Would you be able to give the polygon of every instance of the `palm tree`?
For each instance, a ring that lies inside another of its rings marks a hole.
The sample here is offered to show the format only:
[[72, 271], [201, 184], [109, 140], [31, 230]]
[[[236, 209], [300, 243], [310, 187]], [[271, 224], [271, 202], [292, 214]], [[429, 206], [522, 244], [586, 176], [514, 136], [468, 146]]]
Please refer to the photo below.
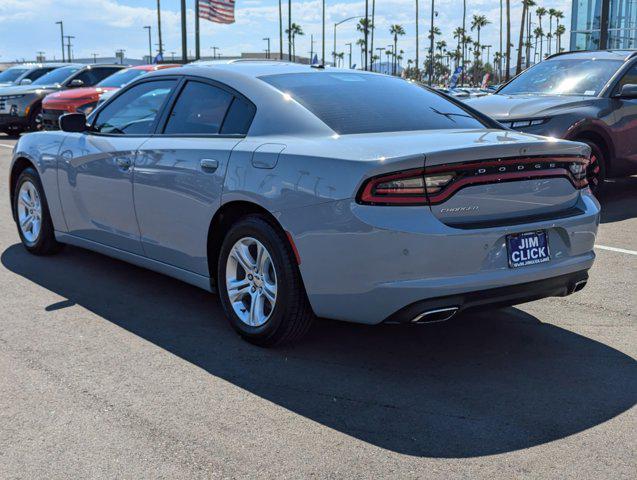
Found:
[[[466, 33], [466, 0], [463, 0], [463, 7], [462, 30], [463, 37], [462, 58], [462, 63], [461, 84], [465, 83], [464, 82], [465, 74], [465, 53], [464, 36]], [[507, 0], [508, 3], [509, 0]]]
[[363, 38], [361, 38], [356, 41], [356, 46], [357, 44], [360, 48], [361, 52], [361, 70], [363, 67], [364, 59], [365, 51], [364, 53], [365, 42]]
[[525, 47], [526, 47], [526, 67], [527, 69], [530, 65], [531, 38], [532, 31], [531, 33], [531, 12], [530, 8], [536, 5], [535, 0], [527, 0], [527, 27]]
[[419, 0], [415, 0], [415, 21], [416, 41], [415, 62], [416, 68], [418, 71], [419, 59]]
[[510, 0], [506, 0], [506, 25], [507, 23], [506, 32], [506, 68], [505, 79], [507, 82], [510, 78], [510, 71], [511, 49], [511, 31], [510, 4]]
[[526, 17], [528, 9], [528, 0], [522, 0], [523, 7], [522, 12], [520, 31], [519, 37], [518, 48], [517, 60], [516, 67], [516, 75], [522, 71], [522, 52], [524, 45], [524, 32], [526, 24]]
[[552, 20], [555, 15], [557, 11], [552, 8], [548, 10], [549, 18], [549, 32], [547, 36], [548, 39], [549, 37], [548, 44], [548, 55], [551, 55], [551, 40], [549, 40], [553, 37], [552, 32]]
[[542, 61], [542, 45], [544, 34], [542, 28], [538, 26], [534, 29], [533, 33], [536, 40], [535, 51], [537, 54], [537, 48], [538, 42], [539, 40], [540, 48], [539, 57], [539, 61]]
[[477, 29], [477, 41], [475, 44], [476, 47], [474, 53], [475, 60], [474, 65], [474, 81], [476, 76], [477, 72], [478, 57], [480, 56], [480, 37], [481, 29], [491, 22], [483, 15], [474, 15], [471, 24], [471, 30]]
[[[368, 38], [369, 32], [373, 27], [371, 21], [365, 18], [359, 20], [356, 26], [357, 31], [361, 32], [363, 35], [363, 39]], [[364, 45], [363, 50], [367, 47], [366, 43], [364, 39]], [[369, 52], [365, 52], [365, 61]], [[366, 66], [362, 65], [363, 68], [366, 69]]]
[[[542, 17], [548, 13], [546, 9], [544, 7], [540, 7], [536, 9], [536, 14], [538, 18], [538, 26], [535, 30], [534, 33], [538, 31], [538, 30], [542, 32], [539, 36], [540, 42], [540, 62], [543, 58], [543, 41], [542, 39], [544, 35], [542, 29]], [[537, 40], [538, 36], [536, 33], [536, 38]]]
[[[453, 35], [453, 39], [457, 39], [457, 43], [458, 59], [462, 58], [461, 57], [461, 42], [465, 32], [463, 30], [461, 27], [458, 27], [454, 30]], [[458, 66], [460, 65], [456, 65], [456, 67]]]
[[557, 25], [555, 33], [557, 38], [557, 52], [555, 53], [558, 53], [562, 51], [561, 44], [561, 37], [566, 31], [566, 27], [562, 24], [558, 25]]
[[303, 30], [302, 30], [301, 26], [295, 23], [292, 23], [290, 27], [291, 28], [286, 29], [285, 33], [289, 35], [291, 32], [292, 54], [292, 61], [295, 61], [295, 56], [296, 58], [295, 51], [295, 37], [298, 36], [303, 36], [304, 34]]
[[336, 53], [335, 56], [337, 58], [338, 62], [339, 68], [342, 66], [342, 62], [344, 58], [344, 52], [339, 52], [341, 53]]
[[[556, 20], [556, 31], [557, 33], [557, 29], [560, 25], [560, 19], [564, 19], [564, 14], [563, 12], [559, 10], [555, 10], [553, 15]], [[556, 53], [559, 53], [561, 45], [560, 44], [559, 36], [556, 35], [558, 39], [556, 42]]]
[[[393, 36], [394, 48], [393, 52], [397, 52], [397, 46], [398, 36], [402, 36], [405, 35], [405, 31], [403, 27], [399, 24], [395, 24], [390, 26], [390, 32]], [[392, 74], [396, 76], [396, 63], [395, 58], [392, 67]]]

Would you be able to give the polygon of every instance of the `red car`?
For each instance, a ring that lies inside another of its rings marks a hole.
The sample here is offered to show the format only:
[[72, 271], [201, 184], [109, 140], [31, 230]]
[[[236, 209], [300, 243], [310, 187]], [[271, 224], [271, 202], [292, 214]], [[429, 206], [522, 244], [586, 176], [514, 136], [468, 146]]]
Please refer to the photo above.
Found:
[[117, 90], [134, 79], [148, 72], [168, 68], [178, 67], [178, 64], [164, 64], [160, 65], [141, 65], [122, 70], [106, 78], [93, 87], [79, 88], [61, 91], [46, 96], [42, 102], [41, 125], [46, 130], [58, 130], [58, 118], [65, 113], [80, 112], [88, 115], [95, 107], [101, 95], [107, 91]]

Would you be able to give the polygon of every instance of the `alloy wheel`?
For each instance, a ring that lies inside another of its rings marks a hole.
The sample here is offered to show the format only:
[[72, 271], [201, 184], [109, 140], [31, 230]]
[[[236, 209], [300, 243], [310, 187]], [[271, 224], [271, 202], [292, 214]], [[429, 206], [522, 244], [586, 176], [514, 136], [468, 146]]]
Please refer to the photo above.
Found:
[[35, 244], [40, 236], [42, 225], [42, 205], [40, 197], [36, 187], [32, 182], [27, 180], [20, 187], [17, 200], [17, 211], [19, 227], [24, 239], [30, 244]]
[[260, 327], [267, 322], [275, 308], [277, 295], [277, 274], [271, 256], [266, 247], [259, 241], [251, 237], [243, 237], [236, 242], [231, 249], [226, 262], [226, 287], [230, 303], [235, 313], [244, 324], [253, 327]]
[[592, 190], [595, 191], [599, 188], [601, 179], [600, 177], [601, 169], [599, 157], [593, 152], [591, 155], [586, 174], [589, 185]]

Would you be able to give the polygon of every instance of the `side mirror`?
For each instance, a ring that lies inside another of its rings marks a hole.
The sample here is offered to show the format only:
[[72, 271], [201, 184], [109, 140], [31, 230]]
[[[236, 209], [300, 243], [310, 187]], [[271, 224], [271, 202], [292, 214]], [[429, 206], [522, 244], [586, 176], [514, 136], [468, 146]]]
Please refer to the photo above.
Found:
[[70, 113], [62, 115], [59, 119], [59, 126], [62, 131], [67, 132], [83, 132], [88, 130], [86, 122], [86, 116], [82, 113]]
[[76, 88], [84, 86], [84, 83], [82, 79], [76, 78], [77, 79], [73, 79], [69, 84], [69, 87], [72, 88]]
[[27, 78], [25, 78], [20, 81], [20, 85], [30, 85], [32, 82], [32, 80]]
[[631, 99], [637, 99], [637, 84], [625, 84], [621, 89], [619, 96], [620, 98]]

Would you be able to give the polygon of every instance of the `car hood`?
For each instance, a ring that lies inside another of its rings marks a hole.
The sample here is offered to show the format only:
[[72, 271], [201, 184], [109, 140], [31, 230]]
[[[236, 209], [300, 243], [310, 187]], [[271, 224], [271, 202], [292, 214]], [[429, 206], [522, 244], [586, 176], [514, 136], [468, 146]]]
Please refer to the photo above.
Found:
[[97, 97], [103, 93], [110, 90], [115, 89], [112, 87], [85, 87], [83, 88], [79, 88], [60, 91], [48, 95], [47, 100], [53, 100], [57, 101], [68, 100], [72, 100], [89, 97]]
[[598, 97], [559, 95], [541, 95], [523, 94], [513, 95], [496, 94], [467, 100], [466, 103], [477, 110], [497, 120], [506, 120], [525, 119], [552, 115], [567, 109], [579, 108], [590, 105], [599, 101]]
[[55, 84], [53, 85], [25, 85], [2, 88], [0, 88], [0, 95], [20, 95], [37, 93], [41, 93], [45, 94], [51, 92], [64, 88], [59, 84]]

